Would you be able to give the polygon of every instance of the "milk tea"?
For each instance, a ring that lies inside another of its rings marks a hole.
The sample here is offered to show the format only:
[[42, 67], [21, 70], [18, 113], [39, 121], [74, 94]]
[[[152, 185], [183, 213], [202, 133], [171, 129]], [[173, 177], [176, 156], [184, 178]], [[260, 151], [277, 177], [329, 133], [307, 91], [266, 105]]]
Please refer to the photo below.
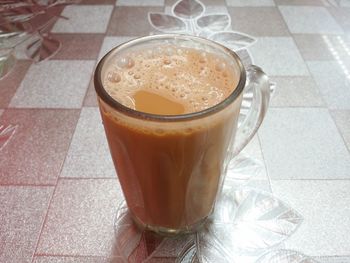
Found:
[[[212, 211], [221, 180], [226, 154], [236, 129], [240, 103], [233, 104], [220, 111], [204, 117], [178, 121], [159, 120], [143, 118], [134, 118], [113, 109], [100, 99], [99, 101], [103, 121], [111, 153], [128, 207], [136, 222], [149, 228], [184, 229], [190, 228], [205, 219]], [[236, 88], [239, 76], [234, 69], [234, 65], [226, 58], [217, 54], [201, 49], [164, 44], [131, 50], [109, 59], [103, 70], [103, 87], [114, 100], [130, 109], [152, 115], [176, 116], [205, 111], [225, 100]]]

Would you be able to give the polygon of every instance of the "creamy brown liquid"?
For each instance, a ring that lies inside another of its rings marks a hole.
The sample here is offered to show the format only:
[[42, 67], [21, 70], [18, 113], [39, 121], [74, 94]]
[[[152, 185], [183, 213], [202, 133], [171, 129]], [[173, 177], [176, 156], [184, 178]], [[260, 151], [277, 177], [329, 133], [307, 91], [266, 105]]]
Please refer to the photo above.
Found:
[[224, 99], [231, 93], [237, 82], [236, 77], [232, 73], [232, 66], [228, 62], [214, 54], [189, 48], [176, 48], [172, 46], [165, 46], [161, 48], [137, 51], [115, 59], [109, 66], [104, 84], [107, 91], [112, 97], [126, 106], [144, 112], [163, 115], [176, 115], [200, 111], [220, 103]]
[[[129, 209], [135, 218], [144, 225], [152, 226], [156, 229], [160, 227], [175, 229], [184, 229], [196, 224], [209, 215], [212, 210], [219, 184], [227, 149], [236, 128], [240, 102], [240, 98], [224, 110], [210, 116], [196, 120], [179, 122], [155, 122], [130, 118], [109, 107], [103, 101], [99, 100], [104, 125], [112, 156]], [[111, 59], [105, 70], [104, 87], [113, 98], [126, 106], [139, 111], [162, 115], [175, 115], [200, 111], [219, 103], [232, 93], [238, 81], [232, 66], [229, 61], [215, 54], [191, 48], [180, 48], [168, 45], [157, 47], [140, 49], [116, 58]]]

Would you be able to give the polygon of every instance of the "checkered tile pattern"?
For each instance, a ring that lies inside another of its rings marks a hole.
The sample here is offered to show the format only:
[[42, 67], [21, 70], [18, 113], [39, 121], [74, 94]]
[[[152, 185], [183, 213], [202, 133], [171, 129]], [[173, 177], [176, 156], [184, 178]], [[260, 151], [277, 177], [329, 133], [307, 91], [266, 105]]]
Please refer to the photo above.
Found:
[[[170, 9], [175, 0], [83, 0], [80, 4], [65, 7], [61, 14], [69, 19], [58, 19], [51, 29], [51, 34], [62, 42], [62, 48], [52, 59], [35, 65], [19, 49], [17, 63], [13, 72], [0, 81], [0, 125], [17, 125], [16, 132], [0, 153], [0, 262], [117, 262], [121, 261], [114, 249], [113, 220], [117, 204], [122, 196], [109, 153], [100, 118], [91, 77], [97, 61], [114, 46], [136, 37], [149, 34], [153, 30], [148, 23], [147, 16], [148, 11], [159, 12]], [[277, 89], [271, 102], [271, 107], [258, 134], [244, 151], [266, 165], [266, 172], [249, 185], [272, 191], [281, 199], [289, 203], [305, 217], [304, 225], [285, 244], [286, 248], [294, 249], [313, 256], [323, 263], [350, 262], [350, 190], [350, 2], [345, 0], [203, 0], [208, 9], [231, 14], [233, 29], [257, 37], [258, 42], [249, 48], [255, 63], [261, 66], [277, 84]]]

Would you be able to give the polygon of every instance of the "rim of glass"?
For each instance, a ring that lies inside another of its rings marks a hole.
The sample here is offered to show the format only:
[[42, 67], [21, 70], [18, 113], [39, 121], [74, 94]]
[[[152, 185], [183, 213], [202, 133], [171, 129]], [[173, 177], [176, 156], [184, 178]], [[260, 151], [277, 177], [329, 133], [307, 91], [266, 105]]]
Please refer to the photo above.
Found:
[[[235, 52], [219, 43], [201, 37], [183, 34], [158, 34], [160, 35], [143, 36], [123, 43], [113, 48], [99, 61], [94, 73], [94, 84], [97, 95], [106, 103], [114, 109], [131, 117], [146, 120], [161, 121], [165, 122], [190, 120], [202, 118], [218, 112], [224, 109], [238, 98], [244, 89], [246, 80], [246, 74], [245, 69], [239, 57]], [[161, 40], [172, 39], [191, 40], [201, 44], [208, 45], [222, 51], [234, 59], [239, 69], [239, 80], [236, 87], [230, 95], [218, 104], [201, 111], [176, 115], [165, 115], [155, 114], [138, 111], [123, 105], [111, 97], [104, 88], [101, 77], [104, 64], [107, 59], [120, 51], [132, 46], [154, 40]]]

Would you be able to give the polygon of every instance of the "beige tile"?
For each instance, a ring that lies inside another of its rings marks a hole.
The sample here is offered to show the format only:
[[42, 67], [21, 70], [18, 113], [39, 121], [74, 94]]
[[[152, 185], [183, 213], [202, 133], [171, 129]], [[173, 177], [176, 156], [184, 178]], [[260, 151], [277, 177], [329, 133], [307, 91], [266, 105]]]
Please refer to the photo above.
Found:
[[330, 51], [328, 46], [322, 36], [318, 34], [295, 34], [293, 36], [300, 52], [305, 60], [330, 60], [334, 59]]
[[334, 110], [330, 112], [332, 113], [331, 114], [346, 144], [350, 152], [350, 110]]
[[[215, 5], [219, 6], [226, 5], [225, 0], [201, 0], [202, 3], [206, 6], [210, 6]], [[165, 5], [170, 6], [170, 5], [174, 5], [174, 4], [179, 1], [177, 0], [165, 0]]]
[[112, 14], [109, 26], [107, 30], [107, 35], [111, 36], [140, 36], [149, 35], [153, 30], [151, 26], [148, 21], [148, 12], [162, 12], [164, 8], [158, 7], [137, 7], [121, 6], [117, 6]]
[[350, 179], [350, 154], [332, 118], [329, 113], [328, 109], [322, 108], [270, 108], [259, 132], [262, 150], [267, 168], [270, 178], [275, 180], [288, 179], [316, 179], [320, 180], [331, 179]]
[[284, 18], [291, 33], [296, 33], [319, 34], [342, 34], [343, 30], [328, 11], [325, 7], [301, 6], [278, 6]]
[[269, 77], [272, 81], [276, 82], [276, 88], [272, 98], [270, 102], [270, 107], [312, 107], [325, 106], [325, 104], [315, 82], [312, 77]]
[[230, 6], [250, 6], [254, 7], [263, 6], [274, 6], [275, 4], [273, 0], [226, 0], [227, 5]]
[[37, 241], [39, 237], [41, 228], [45, 217], [51, 196], [53, 191], [53, 187], [18, 187], [10, 186], [6, 187], [2, 186], [0, 188], [0, 244], [0, 262], [5, 263], [19, 262], [26, 263], [30, 263], [34, 254]]
[[93, 257], [84, 257], [76, 256], [72, 257], [62, 256], [36, 256], [33, 263], [119, 263], [123, 262], [121, 258], [113, 258]]
[[309, 61], [307, 64], [312, 75], [314, 79], [317, 84], [321, 94], [328, 107], [331, 109], [350, 109], [350, 86], [349, 67], [344, 64], [339, 64], [340, 60], [336, 61]]
[[[343, 29], [345, 32], [349, 34], [350, 32], [350, 4], [348, 7], [336, 8], [328, 8], [329, 11], [333, 16], [338, 23]], [[347, 2], [350, 3], [350, 1]]]
[[95, 61], [89, 60], [49, 60], [36, 64], [32, 64], [29, 69], [20, 86], [17, 90], [10, 103], [10, 107], [27, 108], [80, 108], [81, 106], [92, 74]]
[[109, 150], [100, 115], [99, 109], [95, 107], [91, 107], [87, 108], [83, 108], [73, 136], [71, 144], [61, 173], [61, 177], [75, 177], [86, 178], [90, 177], [94, 178], [101, 177], [108, 177], [115, 178], [116, 174]]
[[116, 5], [119, 6], [163, 6], [164, 4], [164, 0], [118, 0], [117, 2], [116, 0]]
[[262, 37], [257, 39], [257, 42], [249, 48], [251, 52], [254, 63], [255, 64], [263, 68], [266, 73], [271, 76], [308, 76], [309, 74], [305, 63], [299, 51], [291, 37]]
[[273, 7], [234, 7], [228, 9], [232, 19], [232, 26], [233, 30], [242, 32], [256, 36], [289, 36], [289, 32], [287, 27], [280, 13], [277, 8]]
[[277, 5], [293, 5], [310, 6], [323, 6], [326, 4], [326, 0], [274, 0]]
[[[304, 220], [300, 227], [285, 243], [285, 248], [301, 251], [306, 254], [322, 256], [331, 255], [339, 255], [337, 256], [347, 255], [350, 250], [349, 236], [350, 234], [350, 191], [349, 193], [350, 184], [350, 180], [319, 180], [315, 181], [311, 180], [277, 180], [272, 180], [272, 189], [274, 194], [284, 201], [288, 203], [302, 215]], [[348, 262], [346, 261], [324, 261], [327, 262]]]
[[66, 6], [61, 15], [66, 17], [70, 19], [59, 19], [53, 27], [52, 32], [59, 33], [105, 33], [110, 17], [113, 7], [112, 5], [70, 5]]
[[122, 199], [122, 194], [117, 179], [75, 180], [65, 180], [60, 180], [56, 188], [51, 204], [50, 208], [37, 249], [37, 254], [72, 255], [109, 257], [114, 256], [115, 251], [113, 250], [115, 239], [113, 222], [118, 204]]

